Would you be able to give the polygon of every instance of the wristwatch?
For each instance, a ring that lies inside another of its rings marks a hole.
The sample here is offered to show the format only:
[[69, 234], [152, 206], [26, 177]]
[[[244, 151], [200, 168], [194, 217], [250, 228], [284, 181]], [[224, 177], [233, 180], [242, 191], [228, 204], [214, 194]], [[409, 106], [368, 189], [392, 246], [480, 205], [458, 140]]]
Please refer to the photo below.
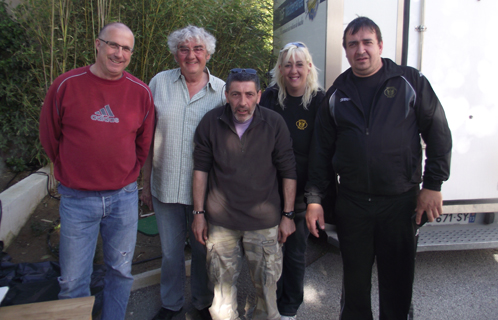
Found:
[[295, 212], [294, 211], [290, 211], [288, 212], [282, 211], [282, 215], [292, 220], [293, 220], [295, 216]]
[[192, 210], [194, 211], [192, 212], [194, 215], [201, 214], [205, 214], [205, 210], [199, 211]]

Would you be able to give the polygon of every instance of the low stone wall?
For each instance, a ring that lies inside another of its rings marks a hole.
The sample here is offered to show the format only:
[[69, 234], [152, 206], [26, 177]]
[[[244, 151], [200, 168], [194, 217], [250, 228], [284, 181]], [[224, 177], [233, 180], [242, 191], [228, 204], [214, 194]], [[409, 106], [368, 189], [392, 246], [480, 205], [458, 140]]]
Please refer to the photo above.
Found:
[[7, 248], [19, 232], [35, 209], [39, 203], [47, 194], [47, 180], [50, 173], [50, 165], [36, 171], [44, 174], [34, 173], [20, 181], [6, 190], [0, 193], [1, 209], [0, 232], [0, 240], [4, 241], [5, 248]]

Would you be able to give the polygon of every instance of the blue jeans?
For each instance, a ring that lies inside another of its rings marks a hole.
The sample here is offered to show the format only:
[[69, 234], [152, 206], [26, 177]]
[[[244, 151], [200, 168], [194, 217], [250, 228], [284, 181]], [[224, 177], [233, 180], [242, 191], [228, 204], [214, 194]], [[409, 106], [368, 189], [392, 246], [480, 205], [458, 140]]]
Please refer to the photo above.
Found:
[[153, 204], [160, 236], [162, 252], [161, 283], [160, 287], [162, 307], [175, 311], [179, 310], [183, 307], [184, 301], [184, 292], [186, 276], [185, 273], [185, 257], [184, 253], [186, 236], [188, 231], [190, 240], [192, 258], [191, 263], [191, 283], [192, 303], [196, 309], [200, 310], [210, 306], [213, 298], [213, 292], [208, 280], [206, 265], [206, 247], [197, 241], [192, 231], [191, 225], [193, 218], [192, 210], [194, 206], [175, 203], [163, 203], [153, 196]]
[[103, 301], [102, 320], [121, 320], [125, 318], [126, 309], [133, 280], [131, 273], [131, 266], [136, 242], [138, 215], [138, 195], [136, 181], [112, 195], [103, 197], [93, 196], [81, 197], [62, 195], [60, 205], [60, 212], [61, 222], [59, 256], [61, 270], [59, 299], [64, 299], [89, 296], [91, 276], [93, 269], [93, 262], [98, 236], [100, 230], [103, 242], [104, 261], [107, 267], [103, 295]]

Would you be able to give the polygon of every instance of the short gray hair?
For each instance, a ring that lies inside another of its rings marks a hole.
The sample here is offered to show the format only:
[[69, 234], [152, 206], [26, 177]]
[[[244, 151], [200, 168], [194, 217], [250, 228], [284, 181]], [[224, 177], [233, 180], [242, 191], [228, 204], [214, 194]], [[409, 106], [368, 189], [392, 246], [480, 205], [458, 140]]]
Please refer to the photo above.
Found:
[[225, 91], [228, 93], [230, 89], [232, 82], [248, 82], [250, 81], [254, 83], [257, 91], [259, 92], [261, 89], [260, 82], [259, 78], [257, 74], [255, 74], [244, 72], [234, 72], [230, 71], [229, 75], [227, 78], [225, 87]]
[[216, 46], [216, 38], [211, 34], [204, 29], [193, 25], [188, 25], [187, 27], [173, 31], [168, 37], [168, 46], [172, 54], [176, 56], [178, 48], [180, 44], [188, 41], [193, 39], [200, 43], [204, 43], [206, 47], [207, 53], [210, 55], [214, 54]]

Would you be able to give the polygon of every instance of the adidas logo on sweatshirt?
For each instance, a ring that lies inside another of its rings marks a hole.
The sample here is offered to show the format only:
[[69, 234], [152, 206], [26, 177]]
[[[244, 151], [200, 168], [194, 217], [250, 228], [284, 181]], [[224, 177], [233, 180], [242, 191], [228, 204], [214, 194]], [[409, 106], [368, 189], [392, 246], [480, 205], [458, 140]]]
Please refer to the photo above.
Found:
[[91, 115], [91, 119], [95, 121], [103, 122], [118, 123], [119, 123], [119, 118], [115, 117], [109, 105], [107, 105], [103, 108]]

